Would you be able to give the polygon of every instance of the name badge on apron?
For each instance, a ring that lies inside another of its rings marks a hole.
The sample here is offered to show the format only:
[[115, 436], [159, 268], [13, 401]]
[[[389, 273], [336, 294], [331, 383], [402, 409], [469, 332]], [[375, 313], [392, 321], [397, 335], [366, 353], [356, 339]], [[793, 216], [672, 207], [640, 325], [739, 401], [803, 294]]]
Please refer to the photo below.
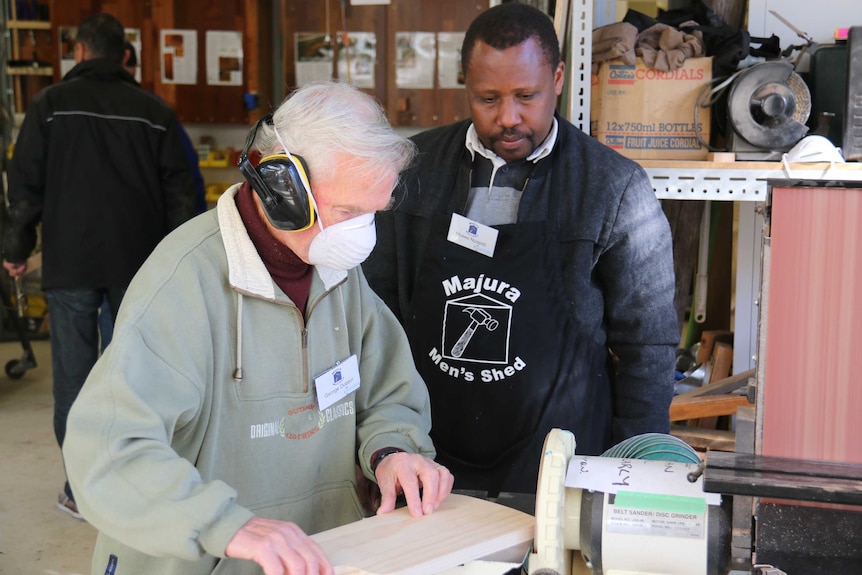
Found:
[[324, 410], [343, 398], [352, 393], [360, 387], [360, 377], [357, 356], [354, 354], [342, 362], [338, 363], [332, 368], [315, 377], [314, 381], [317, 394], [319, 410]]
[[453, 212], [446, 240], [476, 252], [489, 257], [493, 257], [499, 231], [493, 228], [471, 220]]

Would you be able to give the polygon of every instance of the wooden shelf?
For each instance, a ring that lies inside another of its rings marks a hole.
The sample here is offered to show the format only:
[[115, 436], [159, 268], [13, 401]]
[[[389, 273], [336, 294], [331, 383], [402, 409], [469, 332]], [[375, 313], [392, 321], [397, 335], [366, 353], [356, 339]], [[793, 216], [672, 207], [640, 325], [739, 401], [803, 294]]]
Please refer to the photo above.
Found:
[[51, 30], [51, 21], [29, 20], [8, 20], [6, 23], [6, 28], [9, 29], [38, 30]]
[[28, 67], [7, 67], [6, 71], [8, 75], [21, 76], [53, 76], [53, 67], [49, 66], [41, 66], [39, 67], [32, 66]]

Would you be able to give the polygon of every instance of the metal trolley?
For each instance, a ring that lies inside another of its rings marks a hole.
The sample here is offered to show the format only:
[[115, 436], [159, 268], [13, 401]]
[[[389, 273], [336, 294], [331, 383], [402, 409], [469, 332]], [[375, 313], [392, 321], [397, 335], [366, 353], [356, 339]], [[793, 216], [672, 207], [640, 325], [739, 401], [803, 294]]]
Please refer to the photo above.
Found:
[[5, 365], [5, 372], [10, 379], [20, 379], [30, 369], [35, 368], [37, 364], [28, 333], [25, 321], [25, 313], [27, 305], [27, 298], [24, 292], [22, 278], [18, 277], [13, 279], [15, 290], [13, 306], [12, 301], [12, 295], [9, 290], [10, 278], [4, 278], [0, 283], [0, 295], [4, 304], [3, 309], [9, 316], [10, 323], [13, 324], [22, 348], [22, 354], [19, 358], [9, 360]]

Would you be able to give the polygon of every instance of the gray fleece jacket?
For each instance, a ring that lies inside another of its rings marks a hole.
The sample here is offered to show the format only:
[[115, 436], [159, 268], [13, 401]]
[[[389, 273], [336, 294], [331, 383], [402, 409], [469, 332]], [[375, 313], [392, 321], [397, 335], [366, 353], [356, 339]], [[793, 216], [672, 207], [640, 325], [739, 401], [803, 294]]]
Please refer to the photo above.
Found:
[[[111, 345], [92, 371], [70, 414], [63, 452], [68, 475], [81, 513], [99, 532], [91, 573], [103, 575], [112, 555], [117, 556], [116, 575], [260, 574], [254, 562], [223, 558], [226, 545], [242, 525], [254, 515], [294, 522], [310, 534], [362, 518], [363, 512], [357, 493], [356, 462], [371, 480], [370, 459], [375, 450], [389, 446], [434, 457], [427, 390], [415, 370], [405, 336], [396, 319], [368, 287], [359, 268], [350, 271], [346, 280], [327, 291], [317, 273], [312, 283], [305, 317], [272, 281], [245, 230], [233, 200], [238, 184], [222, 196], [216, 209], [199, 216], [169, 235], [141, 268], [124, 299]], [[313, 379], [355, 354], [358, 360], [361, 387], [320, 411]]]

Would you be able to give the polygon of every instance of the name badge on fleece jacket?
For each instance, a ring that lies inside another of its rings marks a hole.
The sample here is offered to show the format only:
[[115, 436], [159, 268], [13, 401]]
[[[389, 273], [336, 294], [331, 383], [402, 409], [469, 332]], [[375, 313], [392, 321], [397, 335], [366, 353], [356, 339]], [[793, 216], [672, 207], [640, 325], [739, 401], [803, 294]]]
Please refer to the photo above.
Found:
[[314, 380], [318, 402], [318, 408], [322, 411], [358, 389], [360, 385], [360, 379], [357, 356], [354, 354], [342, 362], [338, 362], [334, 367], [317, 376]]

